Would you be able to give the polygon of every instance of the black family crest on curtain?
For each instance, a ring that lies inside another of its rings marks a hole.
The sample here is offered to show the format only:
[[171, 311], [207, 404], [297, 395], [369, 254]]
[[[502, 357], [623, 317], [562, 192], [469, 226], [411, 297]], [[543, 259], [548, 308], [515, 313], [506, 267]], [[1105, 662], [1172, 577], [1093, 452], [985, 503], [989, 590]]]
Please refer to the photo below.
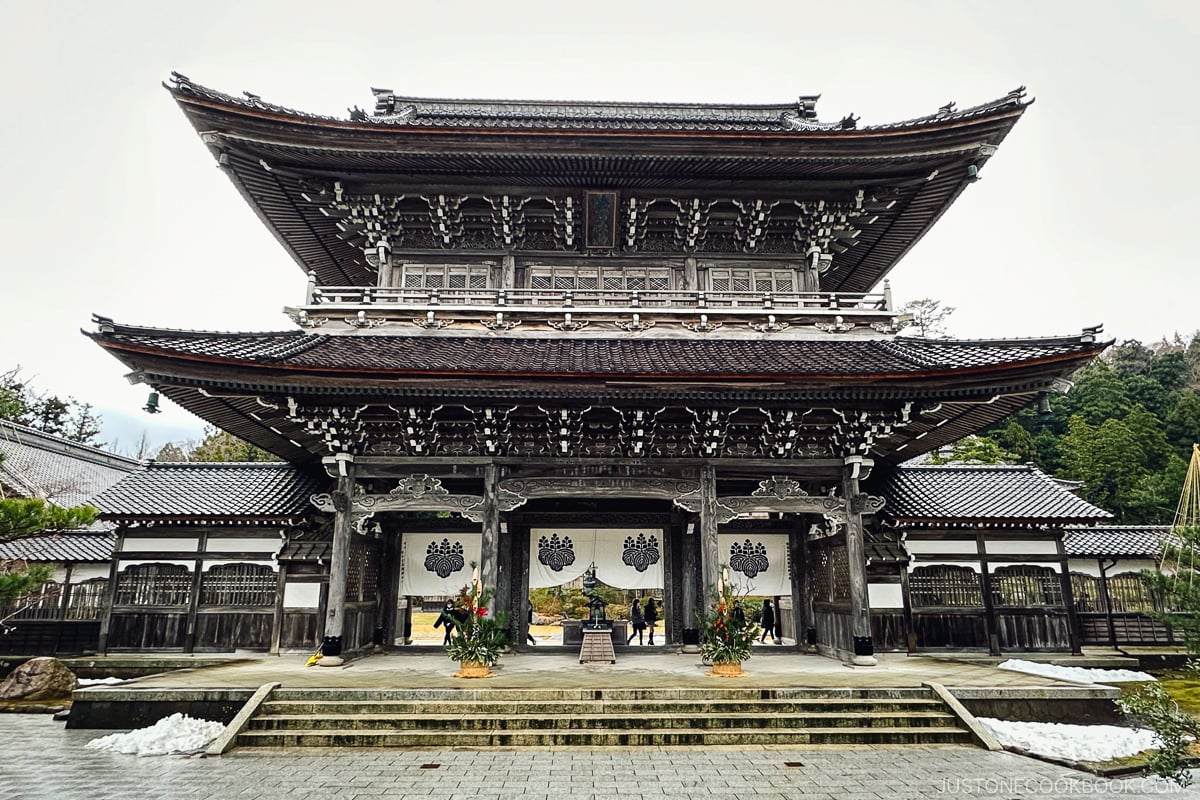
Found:
[[561, 572], [564, 568], [573, 564], [576, 558], [573, 543], [570, 536], [559, 537], [557, 533], [552, 533], [549, 537], [541, 536], [538, 540], [538, 562], [555, 572]]
[[742, 574], [751, 579], [768, 569], [770, 565], [765, 545], [760, 542], [753, 542], [747, 538], [743, 543], [735, 542], [731, 544], [730, 549], [729, 567], [734, 571]]
[[435, 573], [441, 578], [446, 578], [453, 573], [463, 569], [465, 565], [464, 550], [462, 543], [458, 541], [451, 543], [446, 537], [439, 542], [430, 542], [426, 549], [426, 556], [424, 562], [425, 569], [431, 573]]
[[652, 535], [648, 537], [640, 532], [636, 537], [630, 536], [625, 537], [622, 558], [623, 563], [634, 568], [639, 572], [644, 572], [651, 566], [657, 563], [660, 559], [660, 550], [657, 536]]

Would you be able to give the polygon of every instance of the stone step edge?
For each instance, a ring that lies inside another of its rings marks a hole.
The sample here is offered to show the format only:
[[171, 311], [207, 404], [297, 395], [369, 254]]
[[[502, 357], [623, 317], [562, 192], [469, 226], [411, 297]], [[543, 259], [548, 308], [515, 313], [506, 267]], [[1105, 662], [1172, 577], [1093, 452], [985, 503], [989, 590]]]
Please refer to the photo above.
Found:
[[[339, 720], [363, 720], [382, 721], [386, 720], [415, 721], [425, 720], [449, 722], [466, 719], [483, 721], [532, 720], [574, 720], [607, 721], [631, 717], [647, 720], [689, 718], [694, 715], [644, 714], [591, 714], [587, 713], [539, 714], [436, 714], [430, 713], [412, 714], [367, 713], [355, 714], [343, 713], [319, 715], [311, 714], [284, 714], [262, 713], [255, 716], [253, 721], [302, 721], [308, 719]], [[868, 719], [881, 718], [940, 719], [956, 720], [957, 716], [947, 711], [929, 710], [923, 711], [885, 712], [849, 715], [837, 712], [789, 712], [773, 714], [770, 718], [781, 720], [856, 718]], [[710, 716], [714, 719], [761, 719], [762, 714], [751, 712], [726, 712]]]
[[256, 741], [276, 738], [307, 739], [358, 738], [366, 740], [444, 739], [456, 746], [470, 746], [470, 739], [490, 739], [498, 737], [509, 739], [532, 738], [553, 738], [557, 735], [578, 736], [585, 735], [598, 739], [629, 737], [668, 736], [672, 738], [692, 738], [696, 739], [737, 737], [771, 739], [835, 736], [842, 738], [872, 738], [882, 736], [947, 737], [970, 740], [971, 732], [959, 727], [884, 727], [874, 728], [844, 727], [773, 730], [756, 728], [740, 728], [708, 729], [682, 728], [665, 730], [625, 729], [605, 729], [601, 731], [550, 730], [546, 731], [471, 731], [407, 732], [348, 729], [333, 729], [317, 731], [270, 731], [246, 730], [238, 736], [238, 745], [251, 745]]

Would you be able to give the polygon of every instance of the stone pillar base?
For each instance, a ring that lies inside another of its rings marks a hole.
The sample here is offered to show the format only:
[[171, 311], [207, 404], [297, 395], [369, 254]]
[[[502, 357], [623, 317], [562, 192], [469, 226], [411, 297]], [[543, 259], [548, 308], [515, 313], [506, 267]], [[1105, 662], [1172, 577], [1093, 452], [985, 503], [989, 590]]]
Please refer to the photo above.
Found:
[[344, 659], [340, 656], [323, 656], [317, 663], [318, 666], [327, 667], [332, 667], [344, 665]]
[[877, 659], [873, 656], [864, 656], [854, 655], [851, 660], [851, 664], [855, 666], [877, 666]]

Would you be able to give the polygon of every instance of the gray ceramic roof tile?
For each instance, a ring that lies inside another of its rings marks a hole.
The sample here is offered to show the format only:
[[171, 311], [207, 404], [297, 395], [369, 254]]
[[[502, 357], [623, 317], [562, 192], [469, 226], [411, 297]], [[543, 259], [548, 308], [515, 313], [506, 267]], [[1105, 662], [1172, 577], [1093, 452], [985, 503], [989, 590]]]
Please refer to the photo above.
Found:
[[309, 495], [326, 489], [325, 482], [318, 477], [283, 462], [231, 463], [151, 463], [94, 499], [95, 504], [101, 511], [104, 519], [115, 520], [149, 517], [188, 518], [206, 519], [226, 517], [251, 518], [289, 518], [300, 514], [309, 507]]
[[888, 498], [884, 513], [899, 520], [949, 521], [976, 520], [1049, 521], [1068, 522], [1111, 518], [1111, 514], [1079, 498], [1052, 478], [1031, 465], [1015, 466], [923, 466], [898, 468], [886, 477], [877, 492]]
[[33, 562], [109, 562], [115, 546], [115, 534], [109, 531], [70, 531], [58, 533], [47, 533], [0, 543], [0, 560], [23, 560]]
[[983, 341], [930, 340], [902, 337], [891, 339], [814, 339], [810, 340], [562, 338], [558, 339], [410, 336], [384, 334], [334, 335], [298, 332], [252, 333], [186, 332], [113, 325], [113, 332], [95, 335], [100, 344], [232, 362], [370, 371], [570, 375], [908, 375], [987, 368], [1065, 356], [1089, 354], [1098, 347], [1077, 337]]
[[140, 466], [139, 461], [38, 431], [9, 421], [0, 420], [0, 484], [8, 493], [23, 497], [41, 497], [65, 508], [85, 503], [96, 494], [112, 486]]
[[1160, 554], [1162, 540], [1169, 535], [1170, 525], [1099, 525], [1094, 527], [1070, 526], [1064, 530], [1064, 546], [1068, 556], [1081, 557], [1157, 558]]

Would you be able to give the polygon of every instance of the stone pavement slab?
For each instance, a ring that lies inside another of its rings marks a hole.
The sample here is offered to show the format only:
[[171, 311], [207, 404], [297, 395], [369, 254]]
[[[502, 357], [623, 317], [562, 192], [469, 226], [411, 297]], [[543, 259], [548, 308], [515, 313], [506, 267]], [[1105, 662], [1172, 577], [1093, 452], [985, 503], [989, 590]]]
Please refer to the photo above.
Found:
[[744, 800], [931, 800], [938, 798], [1200, 797], [1200, 789], [1178, 790], [1174, 785], [1147, 779], [1110, 781], [1008, 753], [953, 746], [765, 749], [761, 748], [588, 748], [500, 750], [246, 749], [221, 757], [139, 757], [87, 750], [84, 746], [97, 732], [66, 729], [46, 716], [0, 715], [0, 790], [6, 800], [130, 800], [134, 798], [339, 798], [431, 798], [435, 800], [666, 800], [707, 797]]

